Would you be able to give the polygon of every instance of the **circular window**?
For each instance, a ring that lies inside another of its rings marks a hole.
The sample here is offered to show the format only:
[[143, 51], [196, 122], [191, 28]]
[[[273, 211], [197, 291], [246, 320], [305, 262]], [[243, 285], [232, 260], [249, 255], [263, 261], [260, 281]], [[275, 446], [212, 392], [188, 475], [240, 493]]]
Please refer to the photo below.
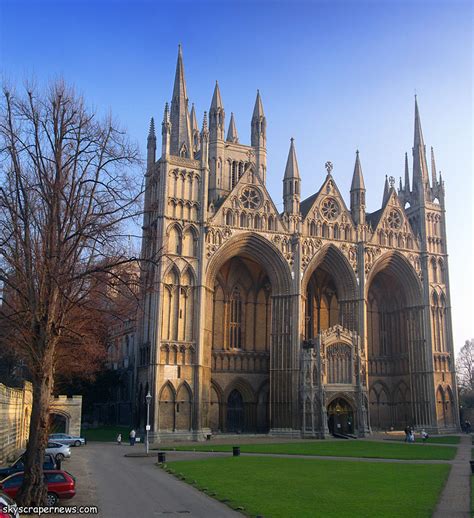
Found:
[[392, 229], [398, 229], [401, 227], [402, 223], [402, 218], [400, 214], [397, 210], [391, 210], [387, 218], [387, 220], [388, 226]]
[[247, 209], [255, 209], [259, 207], [262, 201], [260, 193], [258, 190], [250, 187], [246, 187], [241, 191], [239, 199], [243, 207]]
[[340, 211], [338, 203], [332, 198], [325, 198], [322, 204], [321, 209], [322, 214], [324, 218], [330, 221], [335, 220], [339, 214]]

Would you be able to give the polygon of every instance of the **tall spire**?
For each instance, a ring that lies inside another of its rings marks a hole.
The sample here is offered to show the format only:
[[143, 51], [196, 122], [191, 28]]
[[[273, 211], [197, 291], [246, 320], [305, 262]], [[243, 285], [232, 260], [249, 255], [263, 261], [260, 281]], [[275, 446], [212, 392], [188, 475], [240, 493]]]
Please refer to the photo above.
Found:
[[162, 155], [165, 156], [170, 155], [171, 128], [170, 116], [168, 103], [165, 103], [164, 113], [163, 117], [162, 126]]
[[171, 112], [170, 116], [171, 122], [171, 137], [170, 154], [178, 156], [184, 156], [189, 158], [193, 157], [191, 133], [191, 126], [188, 108], [188, 101], [184, 71], [183, 59], [181, 45], [179, 45], [173, 93], [171, 104]]
[[414, 135], [413, 158], [413, 189], [419, 192], [424, 192], [424, 187], [429, 184], [428, 172], [426, 158], [426, 153], [421, 124], [417, 99], [415, 95], [415, 114]]
[[258, 89], [252, 117], [251, 126], [251, 145], [255, 150], [255, 159], [256, 169], [261, 179], [265, 184], [266, 180], [266, 119], [263, 108], [263, 105], [259, 91]]
[[357, 149], [356, 154], [356, 159], [354, 169], [353, 177], [352, 179], [351, 190], [364, 189], [365, 191], [365, 186], [359, 156], [359, 152]]
[[292, 138], [289, 140], [291, 141], [290, 146], [286, 167], [284, 177], [286, 179], [300, 179], [299, 170], [296, 155], [294, 143], [294, 139]]
[[389, 198], [390, 190], [388, 179], [388, 177], [386, 174], [385, 179], [384, 190], [383, 197], [382, 206], [385, 206]]
[[409, 172], [408, 159], [408, 155], [406, 151], [405, 156], [405, 184], [404, 189], [408, 194], [410, 191], [410, 179]]
[[156, 138], [154, 121], [153, 116], [150, 121], [149, 131], [147, 139], [147, 163], [148, 167], [154, 164], [156, 157]]
[[231, 116], [226, 140], [227, 142], [238, 143], [238, 140], [239, 141], [233, 113], [231, 111]]
[[196, 153], [200, 148], [200, 134], [199, 127], [197, 121], [196, 113], [195, 108], [193, 102], [190, 116], [191, 132], [193, 148], [193, 152]]
[[254, 108], [252, 119], [256, 118], [265, 117], [263, 107], [263, 105], [260, 94], [258, 88], [257, 91], [257, 95], [255, 103]]
[[431, 149], [431, 166], [432, 182], [432, 186], [435, 187], [437, 182], [437, 178], [436, 165], [435, 161], [434, 150], [432, 146]]

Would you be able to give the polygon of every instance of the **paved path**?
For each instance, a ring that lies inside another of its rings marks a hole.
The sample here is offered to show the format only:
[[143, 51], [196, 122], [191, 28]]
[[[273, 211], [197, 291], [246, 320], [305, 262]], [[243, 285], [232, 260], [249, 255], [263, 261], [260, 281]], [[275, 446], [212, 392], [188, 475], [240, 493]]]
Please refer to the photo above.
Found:
[[75, 475], [77, 479], [77, 496], [70, 501], [62, 501], [67, 505], [98, 505], [100, 518], [118, 518], [141, 517], [145, 518], [183, 516], [198, 518], [235, 518], [243, 516], [225, 505], [211, 498], [189, 485], [168, 474], [156, 466], [157, 456], [134, 458], [123, 457], [125, 453], [138, 451], [141, 446], [130, 447], [125, 445], [118, 446], [114, 443], [97, 443], [91, 442], [84, 447], [72, 449], [72, 458], [63, 464], [63, 468]]
[[472, 445], [471, 434], [461, 436], [461, 441], [459, 445], [457, 454], [452, 464], [451, 471], [444, 489], [442, 493], [436, 509], [433, 518], [469, 518], [471, 515], [470, 509], [471, 493], [471, 475], [469, 462], [471, 459], [471, 451]]

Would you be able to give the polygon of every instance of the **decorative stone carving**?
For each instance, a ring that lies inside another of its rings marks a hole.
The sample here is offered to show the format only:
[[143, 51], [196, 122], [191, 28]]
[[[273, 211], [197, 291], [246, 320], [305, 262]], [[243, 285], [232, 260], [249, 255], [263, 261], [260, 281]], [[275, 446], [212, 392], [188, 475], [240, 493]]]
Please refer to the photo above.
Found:
[[316, 253], [322, 246], [322, 240], [318, 238], [317, 239], [309, 238], [305, 238], [302, 243], [302, 258], [301, 262], [302, 270], [306, 269], [309, 263]]
[[365, 272], [367, 275], [370, 271], [374, 263], [378, 256], [380, 256], [381, 252], [381, 251], [380, 247], [365, 247]]

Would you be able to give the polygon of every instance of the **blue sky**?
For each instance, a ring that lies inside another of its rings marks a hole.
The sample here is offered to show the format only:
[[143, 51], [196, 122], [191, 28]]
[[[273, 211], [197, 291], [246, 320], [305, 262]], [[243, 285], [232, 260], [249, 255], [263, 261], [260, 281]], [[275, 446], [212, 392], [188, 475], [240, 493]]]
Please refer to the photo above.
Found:
[[218, 78], [228, 121], [233, 110], [241, 142], [249, 142], [251, 114], [257, 87], [261, 92], [267, 118], [268, 170], [266, 183], [277, 205], [281, 209], [282, 178], [291, 136], [295, 138], [304, 198], [317, 190], [325, 177], [324, 163], [330, 159], [334, 165], [333, 174], [347, 202], [356, 149], [359, 149], [366, 183], [368, 210], [380, 208], [385, 174], [397, 177], [403, 174], [404, 152], [412, 153], [414, 93], [418, 96], [426, 147], [434, 146], [438, 170], [442, 170], [447, 192], [447, 214], [455, 346], [457, 350], [469, 337], [474, 337], [473, 284], [473, 265], [472, 74], [472, 7], [469, 1], [332, 1], [176, 2], [74, 1], [0, 1], [0, 60], [2, 76], [16, 84], [33, 75], [40, 84], [60, 76], [76, 86], [98, 110], [111, 110], [144, 150], [149, 119], [153, 114], [160, 122], [165, 101], [170, 101], [178, 43], [182, 43], [189, 98], [196, 105], [199, 119], [210, 104], [214, 83]]

